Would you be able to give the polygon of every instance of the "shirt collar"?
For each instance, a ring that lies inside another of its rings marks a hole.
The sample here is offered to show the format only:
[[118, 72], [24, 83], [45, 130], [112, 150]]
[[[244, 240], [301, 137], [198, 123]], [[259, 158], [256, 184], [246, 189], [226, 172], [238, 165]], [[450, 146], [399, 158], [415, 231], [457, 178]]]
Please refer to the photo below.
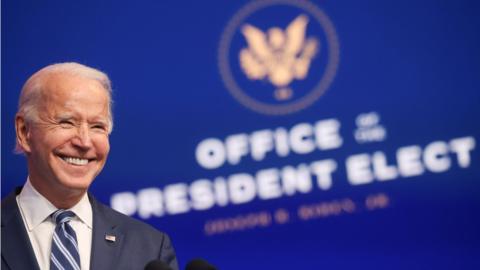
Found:
[[93, 222], [92, 213], [92, 209], [87, 193], [85, 193], [79, 202], [69, 210], [73, 211], [80, 220], [91, 229], [92, 227]]
[[[31, 184], [28, 177], [26, 183], [17, 198], [18, 205], [25, 219], [29, 231], [31, 231], [37, 226], [46, 220], [51, 214], [57, 210], [57, 208], [34, 188]], [[92, 208], [86, 192], [79, 202], [69, 210], [73, 211], [81, 222], [87, 225], [91, 230], [92, 226]]]

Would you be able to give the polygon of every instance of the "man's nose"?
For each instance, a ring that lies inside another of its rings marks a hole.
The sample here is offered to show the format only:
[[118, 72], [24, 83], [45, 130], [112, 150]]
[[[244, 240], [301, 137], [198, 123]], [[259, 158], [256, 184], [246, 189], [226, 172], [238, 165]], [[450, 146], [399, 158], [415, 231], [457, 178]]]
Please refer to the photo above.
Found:
[[78, 127], [77, 135], [75, 137], [72, 142], [76, 146], [84, 149], [88, 149], [92, 147], [93, 146], [89, 128], [88, 125], [82, 125]]

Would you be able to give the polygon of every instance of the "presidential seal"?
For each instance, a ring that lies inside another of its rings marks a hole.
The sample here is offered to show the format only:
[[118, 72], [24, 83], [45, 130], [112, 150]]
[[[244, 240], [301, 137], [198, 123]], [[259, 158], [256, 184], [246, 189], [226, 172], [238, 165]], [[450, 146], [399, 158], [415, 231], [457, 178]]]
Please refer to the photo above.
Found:
[[223, 32], [220, 42], [218, 56], [218, 63], [221, 77], [227, 89], [235, 99], [248, 108], [259, 113], [274, 115], [284, 115], [299, 111], [313, 104], [330, 86], [335, 76], [339, 62], [339, 46], [335, 28], [327, 15], [320, 9], [310, 2], [289, 0], [261, 0], [249, 3], [238, 11], [227, 24]]

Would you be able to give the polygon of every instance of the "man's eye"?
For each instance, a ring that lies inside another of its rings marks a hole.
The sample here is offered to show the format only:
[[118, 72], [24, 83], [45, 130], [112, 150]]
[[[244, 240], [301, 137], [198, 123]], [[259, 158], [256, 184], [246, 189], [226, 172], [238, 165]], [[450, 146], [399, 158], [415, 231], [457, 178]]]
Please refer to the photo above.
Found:
[[71, 121], [67, 120], [63, 120], [59, 122], [61, 127], [68, 128], [74, 126], [74, 123]]
[[98, 130], [104, 131], [106, 130], [106, 126], [99, 124], [97, 125], [93, 125], [92, 128]]

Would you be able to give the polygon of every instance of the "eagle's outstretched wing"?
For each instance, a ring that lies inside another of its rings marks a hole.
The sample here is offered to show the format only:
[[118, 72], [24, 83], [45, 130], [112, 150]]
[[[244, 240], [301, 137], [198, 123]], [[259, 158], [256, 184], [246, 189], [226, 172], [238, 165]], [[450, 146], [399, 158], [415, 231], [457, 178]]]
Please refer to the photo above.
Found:
[[249, 48], [253, 54], [253, 56], [257, 58], [257, 60], [262, 62], [266, 61], [272, 57], [272, 53], [267, 41], [266, 35], [259, 29], [251, 25], [247, 24], [242, 27], [241, 31], [245, 37], [248, 44]]
[[306, 76], [308, 72], [312, 58], [315, 56], [320, 49], [320, 45], [318, 41], [314, 38], [310, 38], [306, 40], [305, 45], [300, 55], [295, 62], [293, 69], [295, 76], [295, 78], [300, 79], [304, 79]]
[[296, 56], [299, 53], [303, 46], [305, 39], [306, 28], [308, 21], [307, 15], [300, 15], [292, 21], [288, 26], [286, 30], [286, 43], [284, 51], [286, 55]]
[[239, 56], [240, 60], [240, 64], [247, 77], [251, 79], [263, 79], [267, 75], [268, 71], [268, 67], [266, 63], [271, 59], [272, 53], [267, 42], [266, 36], [261, 30], [251, 25], [247, 24], [242, 27], [241, 30], [246, 39], [249, 48], [242, 49]]
[[251, 79], [263, 79], [267, 74], [267, 68], [265, 64], [260, 61], [253, 55], [249, 49], [242, 49], [239, 56], [240, 64], [244, 72], [250, 80]]

